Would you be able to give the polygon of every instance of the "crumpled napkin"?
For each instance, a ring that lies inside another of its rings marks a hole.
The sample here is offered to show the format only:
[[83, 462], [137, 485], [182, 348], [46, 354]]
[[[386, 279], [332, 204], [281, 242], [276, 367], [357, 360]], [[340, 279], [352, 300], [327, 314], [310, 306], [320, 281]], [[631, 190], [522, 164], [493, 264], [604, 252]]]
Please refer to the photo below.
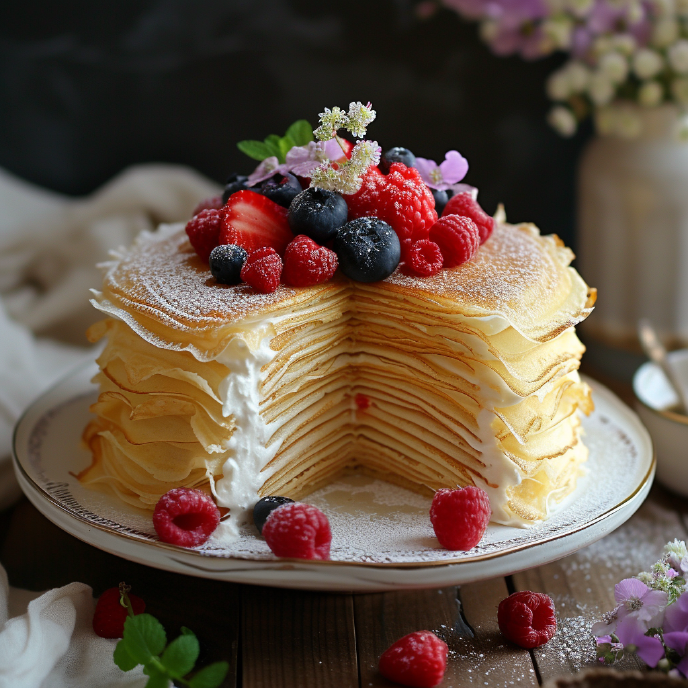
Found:
[[90, 587], [82, 583], [73, 583], [41, 594], [9, 587], [6, 571], [0, 565], [0, 688], [143, 688], [147, 681], [140, 666], [125, 674], [114, 664], [113, 654], [117, 641], [98, 637], [91, 628], [95, 604]]
[[99, 317], [89, 303], [89, 289], [100, 285], [103, 279], [95, 264], [108, 259], [108, 251], [128, 245], [141, 230], [154, 228], [160, 223], [186, 220], [199, 200], [220, 193], [219, 187], [191, 169], [173, 165], [152, 164], [130, 167], [90, 196], [75, 199], [41, 189], [0, 170], [0, 508], [6, 507], [19, 493], [8, 463], [13, 427], [25, 407], [71, 368], [94, 357], [93, 350], [86, 348], [85, 329]]

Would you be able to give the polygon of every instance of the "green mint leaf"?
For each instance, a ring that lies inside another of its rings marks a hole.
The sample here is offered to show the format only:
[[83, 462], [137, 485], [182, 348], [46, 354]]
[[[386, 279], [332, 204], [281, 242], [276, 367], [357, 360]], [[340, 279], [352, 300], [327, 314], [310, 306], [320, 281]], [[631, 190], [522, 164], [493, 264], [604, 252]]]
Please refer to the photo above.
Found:
[[186, 633], [180, 636], [169, 644], [162, 655], [161, 662], [172, 677], [177, 678], [182, 678], [192, 670], [198, 657], [200, 649], [198, 641], [195, 635]]
[[270, 147], [263, 142], [254, 140], [245, 140], [237, 143], [238, 149], [249, 157], [256, 160], [261, 161], [275, 154]]
[[123, 671], [127, 672], [138, 666], [139, 662], [131, 656], [128, 650], [126, 641], [120, 640], [115, 648], [113, 658], [116, 665]]
[[182, 635], [191, 635], [195, 636], [194, 632], [190, 629], [187, 627], [182, 626], [180, 630]]
[[140, 664], [148, 664], [152, 658], [160, 654], [166, 645], [166, 635], [163, 626], [152, 615], [143, 613], [126, 619], [124, 626], [124, 635], [122, 641], [129, 655]]
[[299, 146], [303, 146], [314, 140], [313, 129], [309, 122], [304, 118], [293, 123], [288, 129], [286, 133], [294, 142], [294, 145]]
[[229, 664], [223, 661], [209, 665], [198, 672], [189, 680], [189, 684], [190, 688], [218, 688], [227, 674], [229, 669]]
[[169, 688], [172, 684], [170, 678], [156, 669], [156, 670], [148, 672], [144, 671], [149, 677], [147, 683], [145, 684], [145, 688]]
[[285, 136], [280, 139], [279, 143], [281, 155], [286, 159], [286, 155], [295, 145], [294, 141], [289, 136]]
[[280, 137], [276, 135], [272, 134], [267, 137], [264, 140], [265, 145], [269, 148], [271, 152], [270, 155], [277, 157], [280, 163], [284, 163], [285, 160], [280, 147]]

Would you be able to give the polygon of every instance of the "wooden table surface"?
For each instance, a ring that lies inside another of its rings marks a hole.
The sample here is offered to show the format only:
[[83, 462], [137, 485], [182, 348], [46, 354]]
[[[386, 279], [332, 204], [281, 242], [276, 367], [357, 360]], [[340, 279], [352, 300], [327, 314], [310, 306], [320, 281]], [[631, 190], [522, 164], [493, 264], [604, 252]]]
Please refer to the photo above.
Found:
[[[448, 642], [450, 653], [443, 688], [466, 686], [535, 686], [553, 677], [597, 665], [590, 625], [614, 605], [613, 587], [616, 582], [649, 567], [658, 557], [666, 540], [688, 538], [688, 503], [655, 485], [646, 503], [628, 523], [602, 540], [562, 560], [511, 576], [463, 586], [422, 591], [352, 595], [293, 591], [217, 582], [164, 572], [115, 557], [83, 543], [52, 525], [25, 499], [0, 516], [0, 560], [7, 570], [11, 585], [40, 591], [79, 580], [92, 586], [96, 595], [124, 580], [147, 602], [147, 610], [161, 620], [170, 637], [176, 637], [182, 624], [194, 630], [202, 644], [199, 666], [223, 659], [232, 667], [223, 686], [250, 688], [355, 688], [394, 686], [377, 673], [378, 657], [393, 641], [410, 632], [428, 628]], [[511, 592], [525, 589], [549, 593], [555, 601], [559, 625], [553, 641], [531, 653], [505, 642], [498, 632], [496, 617], [498, 603]], [[621, 666], [637, 668], [639, 664], [625, 659]]]

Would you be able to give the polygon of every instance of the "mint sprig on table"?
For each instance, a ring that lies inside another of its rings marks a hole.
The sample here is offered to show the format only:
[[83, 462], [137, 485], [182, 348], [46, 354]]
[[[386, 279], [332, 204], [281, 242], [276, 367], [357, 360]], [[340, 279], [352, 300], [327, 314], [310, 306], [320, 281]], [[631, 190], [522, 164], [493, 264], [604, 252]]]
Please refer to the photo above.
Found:
[[189, 688], [218, 688], [227, 674], [229, 667], [227, 662], [217, 662], [207, 666], [186, 678], [193, 670], [200, 651], [199, 643], [194, 633], [187, 628], [182, 627], [180, 636], [168, 644], [165, 630], [161, 623], [151, 615], [144, 613], [135, 616], [126, 590], [128, 586], [120, 585], [121, 603], [127, 607], [129, 615], [125, 621], [123, 637], [116, 646], [113, 658], [116, 665], [123, 671], [129, 671], [140, 665], [144, 665], [143, 673], [149, 677], [145, 688], [168, 688], [170, 680]]
[[270, 157], [276, 157], [281, 165], [286, 162], [286, 153], [296, 146], [304, 146], [314, 140], [313, 129], [307, 120], [302, 119], [295, 122], [288, 128], [286, 134], [281, 137], [274, 134], [267, 137], [262, 141], [254, 140], [245, 140], [237, 143], [237, 147], [249, 157], [258, 161], [262, 161]]

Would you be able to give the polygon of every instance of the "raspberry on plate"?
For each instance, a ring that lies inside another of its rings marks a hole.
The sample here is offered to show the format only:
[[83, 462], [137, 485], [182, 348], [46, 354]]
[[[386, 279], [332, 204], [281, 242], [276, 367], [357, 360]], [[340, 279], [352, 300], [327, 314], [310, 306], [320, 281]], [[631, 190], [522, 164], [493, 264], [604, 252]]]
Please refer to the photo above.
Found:
[[413, 688], [433, 688], [441, 683], [445, 673], [448, 651], [448, 645], [431, 632], [425, 630], [411, 633], [403, 637], [388, 648], [381, 656], [379, 662], [380, 673], [386, 678], [405, 686]]
[[480, 237], [478, 227], [470, 218], [454, 214], [452, 215], [444, 215], [430, 228], [429, 239], [438, 245], [444, 258], [443, 267], [450, 268], [458, 266], [472, 259], [480, 247]]
[[469, 218], [477, 225], [480, 236], [480, 244], [482, 244], [489, 238], [493, 231], [495, 222], [493, 218], [487, 214], [469, 192], [464, 192], [454, 196], [448, 200], [442, 212], [443, 217], [448, 215], [455, 214]]
[[498, 609], [498, 623], [500, 630], [507, 639], [524, 648], [529, 649], [538, 647], [548, 642], [556, 633], [556, 618], [553, 600], [546, 594], [528, 591], [522, 591], [514, 593], [500, 602]]
[[224, 220], [218, 243], [239, 245], [249, 253], [263, 247], [272, 247], [278, 254], [282, 255], [288, 243], [294, 238], [287, 220], [287, 209], [259, 193], [249, 190], [240, 190], [230, 196], [223, 210]]
[[290, 242], [285, 251], [284, 258], [284, 267], [282, 273], [282, 281], [288, 285], [298, 287], [306, 287], [326, 282], [334, 275], [338, 266], [338, 259], [335, 252], [325, 247], [321, 246], [305, 235], [299, 235]]
[[273, 553], [278, 557], [323, 560], [329, 559], [330, 548], [332, 536], [327, 517], [316, 507], [302, 503], [291, 503], [276, 508], [268, 515], [262, 530], [262, 534]]
[[186, 232], [189, 238], [191, 244], [200, 258], [207, 263], [211, 252], [220, 242], [220, 234], [222, 226], [222, 211], [217, 209], [204, 209], [197, 214], [186, 224]]
[[170, 490], [159, 499], [155, 507], [153, 515], [153, 524], [156, 532], [161, 541], [184, 547], [196, 547], [206, 542], [218, 525], [220, 520], [220, 513], [212, 498], [204, 492], [194, 489], [180, 487]]
[[[92, 623], [94, 632], [101, 638], [121, 638], [123, 634], [125, 621], [128, 615], [128, 608], [121, 603], [122, 594], [119, 587], [105, 590], [97, 601]], [[127, 594], [135, 615], [143, 613], [145, 609], [145, 602], [137, 595]]]
[[423, 277], [428, 277], [434, 275], [442, 269], [443, 263], [443, 256], [439, 246], [435, 242], [428, 240], [421, 240], [412, 244], [408, 252], [406, 260], [408, 265], [413, 273]]
[[425, 184], [416, 169], [407, 167], [402, 163], [397, 162], [390, 165], [390, 172], [384, 176], [377, 167], [370, 167], [363, 178], [362, 186], [356, 194], [345, 196], [349, 209], [349, 218], [354, 219], [362, 217], [376, 217], [390, 225], [395, 231], [401, 241], [408, 239], [415, 241], [428, 238], [428, 232], [437, 220], [434, 198], [430, 190]]
[[281, 258], [273, 248], [269, 247], [265, 247], [255, 250], [249, 254], [241, 269], [240, 276], [243, 281], [247, 283], [260, 293], [271, 293], [275, 291], [279, 285], [283, 267]]
[[460, 489], [442, 488], [435, 493], [430, 510], [430, 518], [436, 535], [441, 545], [447, 549], [467, 551], [476, 546], [480, 541], [488, 525], [491, 515], [491, 509], [489, 499], [485, 491], [475, 486], [468, 486]]

